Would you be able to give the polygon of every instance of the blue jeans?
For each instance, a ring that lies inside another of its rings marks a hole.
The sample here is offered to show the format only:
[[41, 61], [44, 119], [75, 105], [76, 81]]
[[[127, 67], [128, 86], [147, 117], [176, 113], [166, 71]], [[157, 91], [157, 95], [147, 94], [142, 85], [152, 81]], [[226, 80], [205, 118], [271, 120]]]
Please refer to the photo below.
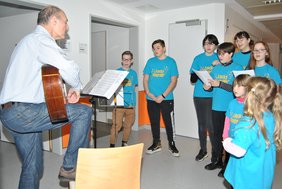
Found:
[[[51, 124], [49, 116], [45, 103], [38, 104], [24, 103], [16, 103], [10, 108], [0, 110], [0, 118], [3, 124], [11, 133], [14, 139], [18, 153], [22, 162], [22, 169], [19, 184], [19, 189], [39, 189], [39, 181], [43, 173], [43, 161], [42, 138], [42, 131], [58, 128], [63, 126], [66, 123]], [[89, 140], [88, 136], [90, 130], [92, 111], [90, 107], [80, 104], [67, 104], [66, 106], [69, 123], [71, 123], [71, 127], [68, 148], [64, 157], [63, 167], [68, 168], [74, 168], [76, 165], [78, 150], [80, 147], [89, 147]]]

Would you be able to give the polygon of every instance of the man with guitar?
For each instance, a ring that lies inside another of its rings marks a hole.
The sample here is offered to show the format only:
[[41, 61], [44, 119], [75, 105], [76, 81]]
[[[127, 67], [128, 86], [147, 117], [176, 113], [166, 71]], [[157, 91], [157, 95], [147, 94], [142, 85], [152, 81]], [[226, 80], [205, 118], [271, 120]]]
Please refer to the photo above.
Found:
[[22, 39], [17, 45], [13, 52], [7, 69], [3, 86], [0, 96], [0, 119], [3, 124], [9, 131], [14, 139], [19, 156], [22, 162], [22, 169], [19, 184], [20, 189], [39, 189], [39, 181], [42, 176], [43, 172], [42, 132], [61, 127], [66, 123], [52, 123], [50, 119], [45, 100], [41, 71], [43, 65], [50, 65], [58, 69], [61, 76], [66, 83], [71, 86], [67, 96], [65, 108], [67, 115], [67, 119], [71, 126], [70, 136], [68, 148], [64, 157], [63, 164], [59, 172], [59, 178], [66, 180], [74, 180], [78, 149], [81, 147], [88, 147], [89, 143], [89, 139], [88, 135], [90, 128], [92, 112], [91, 108], [85, 105], [77, 104], [80, 97], [80, 91], [82, 87], [79, 76], [79, 68], [77, 64], [72, 61], [67, 59], [63, 50], [56, 44], [55, 40], [64, 39], [68, 28], [68, 21], [64, 11], [54, 6], [47, 6], [38, 13], [37, 26], [33, 32]]

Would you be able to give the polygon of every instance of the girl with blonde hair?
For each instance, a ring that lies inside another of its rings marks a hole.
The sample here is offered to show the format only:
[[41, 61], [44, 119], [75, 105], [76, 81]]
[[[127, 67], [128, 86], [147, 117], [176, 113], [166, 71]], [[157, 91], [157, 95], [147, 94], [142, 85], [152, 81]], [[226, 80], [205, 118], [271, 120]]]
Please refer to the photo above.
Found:
[[270, 189], [273, 181], [276, 161], [276, 150], [280, 150], [282, 146], [281, 126], [282, 106], [282, 88], [277, 86], [273, 80], [263, 77], [253, 77], [248, 80], [247, 89], [247, 96], [245, 102], [244, 115], [237, 125], [233, 137], [225, 139], [223, 143], [224, 149], [231, 154], [224, 176], [229, 183], [236, 189], [241, 189], [245, 188], [252, 189]]

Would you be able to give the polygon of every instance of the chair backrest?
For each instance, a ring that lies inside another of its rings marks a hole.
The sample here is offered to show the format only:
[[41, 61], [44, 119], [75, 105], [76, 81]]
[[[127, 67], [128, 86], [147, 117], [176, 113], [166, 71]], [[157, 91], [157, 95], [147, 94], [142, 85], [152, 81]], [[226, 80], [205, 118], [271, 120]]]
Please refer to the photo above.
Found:
[[75, 188], [78, 189], [140, 189], [140, 182], [141, 162], [144, 143], [124, 147], [110, 148], [97, 148], [93, 149], [87, 148], [83, 148], [79, 149], [78, 155], [76, 175]]

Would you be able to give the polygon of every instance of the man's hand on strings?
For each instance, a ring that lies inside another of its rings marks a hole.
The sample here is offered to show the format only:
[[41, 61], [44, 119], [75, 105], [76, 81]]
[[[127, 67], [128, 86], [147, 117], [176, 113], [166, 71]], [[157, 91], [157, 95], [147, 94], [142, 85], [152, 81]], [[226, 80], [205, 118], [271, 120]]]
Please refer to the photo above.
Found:
[[75, 89], [71, 88], [68, 93], [67, 99], [68, 103], [77, 103], [79, 101], [80, 97], [80, 91], [79, 91]]

